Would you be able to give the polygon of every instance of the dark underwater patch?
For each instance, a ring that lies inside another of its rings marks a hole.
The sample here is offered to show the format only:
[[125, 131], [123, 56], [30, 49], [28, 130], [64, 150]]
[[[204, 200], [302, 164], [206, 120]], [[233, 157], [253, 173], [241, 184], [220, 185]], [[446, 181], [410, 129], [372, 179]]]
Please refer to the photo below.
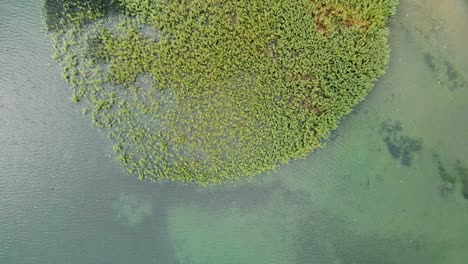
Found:
[[446, 197], [450, 194], [452, 194], [455, 189], [455, 188], [457, 181], [457, 177], [452, 174], [454, 173], [449, 173], [448, 169], [446, 168], [438, 154], [434, 154], [434, 160], [435, 158], [437, 164], [438, 174], [440, 178], [442, 181], [442, 183], [439, 188], [440, 193], [442, 197]]
[[385, 143], [390, 154], [394, 159], [399, 160], [402, 165], [409, 167], [411, 166], [415, 155], [421, 151], [423, 146], [423, 140], [418, 138], [413, 138], [403, 134], [404, 132], [400, 121], [395, 121], [387, 120], [381, 123], [381, 131], [383, 136], [383, 140]]
[[428, 52], [424, 52], [423, 55], [424, 61], [426, 65], [431, 71], [433, 75], [436, 80], [438, 85], [448, 88], [450, 91], [454, 91], [459, 88], [465, 87], [465, 80], [461, 73], [457, 70], [455, 66], [447, 60], [443, 59], [444, 58], [439, 58]]
[[465, 199], [468, 199], [468, 168], [463, 165], [460, 160], [457, 160], [456, 163], [455, 168], [459, 177], [462, 187], [462, 194]]
[[462, 185], [461, 186], [461, 195], [466, 199], [468, 199], [468, 167], [464, 166], [460, 160], [456, 160], [453, 164], [455, 164], [449, 168], [445, 165], [441, 158], [438, 154], [433, 154], [434, 158], [437, 164], [438, 173], [442, 181], [440, 188], [442, 198], [445, 197], [449, 194], [453, 193], [456, 189], [458, 184]]
[[434, 58], [430, 53], [426, 52], [425, 54], [424, 52], [424, 59], [425, 63], [432, 71], [436, 71], [436, 67], [434, 63]]

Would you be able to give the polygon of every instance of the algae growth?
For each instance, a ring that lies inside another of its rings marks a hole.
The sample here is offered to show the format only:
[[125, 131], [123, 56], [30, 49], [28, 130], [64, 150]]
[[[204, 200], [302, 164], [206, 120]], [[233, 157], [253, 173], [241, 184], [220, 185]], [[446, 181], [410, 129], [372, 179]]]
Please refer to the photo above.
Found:
[[63, 4], [48, 0], [45, 5], [46, 22], [54, 41], [55, 57], [63, 67], [63, 76], [73, 88], [72, 102], [83, 102], [85, 115], [90, 115], [95, 125], [107, 133], [114, 146], [117, 158], [130, 173], [138, 175], [140, 179], [192, 182], [204, 185], [230, 182], [271, 170], [293, 158], [303, 157], [319, 146], [345, 115], [368, 94], [376, 79], [383, 74], [389, 56], [387, 18], [395, 12], [396, 0], [376, 0], [354, 1], [274, 0], [252, 1], [209, 0], [175, 1], [162, 0], [76, 1]]
[[466, 199], [468, 199], [468, 167], [464, 166], [460, 160], [456, 160], [452, 169], [448, 169], [444, 164], [441, 158], [438, 154], [434, 154], [433, 157], [437, 163], [438, 169], [438, 173], [442, 181], [442, 185], [439, 187], [442, 196], [445, 197], [452, 193], [456, 188], [459, 183], [461, 186], [461, 195]]
[[394, 159], [399, 160], [402, 165], [409, 167], [411, 166], [415, 155], [421, 151], [423, 146], [423, 141], [419, 138], [413, 138], [403, 134], [404, 132], [400, 122], [398, 121], [386, 120], [381, 123], [381, 131], [383, 136], [383, 140], [385, 143], [389, 152]]

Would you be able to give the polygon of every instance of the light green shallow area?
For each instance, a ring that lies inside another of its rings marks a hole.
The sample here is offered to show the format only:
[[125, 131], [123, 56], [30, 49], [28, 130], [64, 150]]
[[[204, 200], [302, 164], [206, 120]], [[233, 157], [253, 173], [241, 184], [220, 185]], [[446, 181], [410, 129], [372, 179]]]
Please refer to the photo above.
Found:
[[204, 211], [197, 207], [173, 208], [170, 212], [168, 223], [168, 228], [172, 231], [171, 235], [176, 257], [182, 263], [291, 263], [295, 256], [294, 251], [294, 241], [290, 235], [294, 224], [284, 217], [284, 212], [277, 212], [272, 208], [273, 204], [269, 204], [254, 213], [242, 214], [238, 208], [231, 208], [227, 211], [215, 213]]
[[82, 116], [79, 106], [69, 103], [70, 89], [61, 79], [60, 68], [51, 58], [50, 42], [41, 25], [41, 1], [0, 1], [0, 165], [0, 263], [105, 263], [210, 264], [239, 263], [358, 264], [393, 263], [464, 264], [468, 262], [468, 200], [463, 197], [459, 170], [468, 167], [468, 41], [468, 3], [463, 0], [401, 0], [397, 14], [390, 22], [392, 55], [389, 67], [367, 99], [345, 118], [324, 147], [302, 160], [293, 161], [272, 173], [255, 177], [253, 182], [206, 187], [168, 183], [141, 182], [126, 174], [111, 155], [112, 147], [103, 134], [95, 130], [88, 118]]

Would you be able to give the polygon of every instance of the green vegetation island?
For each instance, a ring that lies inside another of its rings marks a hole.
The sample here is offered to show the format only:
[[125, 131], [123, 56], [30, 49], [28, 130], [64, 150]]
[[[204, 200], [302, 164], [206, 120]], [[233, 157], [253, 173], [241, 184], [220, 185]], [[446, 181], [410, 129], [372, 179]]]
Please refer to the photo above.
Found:
[[270, 171], [292, 159], [302, 158], [321, 145], [343, 116], [351, 112], [353, 107], [365, 98], [383, 72], [389, 60], [388, 19], [396, 10], [397, 0], [136, 0], [66, 1], [46, 0], [44, 6], [45, 23], [54, 43], [54, 58], [62, 64], [64, 78], [73, 89], [72, 101], [83, 104], [83, 114], [90, 116], [94, 124], [105, 133], [113, 144], [117, 159], [129, 173], [137, 175], [141, 180], [186, 182], [204, 185], [217, 184], [251, 178], [257, 174]]

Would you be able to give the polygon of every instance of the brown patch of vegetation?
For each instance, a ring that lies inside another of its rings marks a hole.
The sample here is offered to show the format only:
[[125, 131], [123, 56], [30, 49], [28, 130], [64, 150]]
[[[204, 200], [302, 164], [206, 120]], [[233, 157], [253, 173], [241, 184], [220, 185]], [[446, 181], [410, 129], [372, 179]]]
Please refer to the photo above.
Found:
[[[317, 106], [315, 102], [318, 97], [319, 99], [319, 96], [317, 92], [313, 92], [308, 95], [300, 94], [302, 95], [293, 95], [288, 101], [289, 104], [293, 107], [299, 111], [303, 110], [307, 110], [309, 112], [313, 113], [317, 116], [319, 116], [323, 113], [323, 109], [320, 108], [322, 107]], [[312, 75], [307, 75], [306, 78], [311, 78], [312, 80]]]
[[313, 76], [309, 73], [308, 73], [301, 75], [300, 78], [302, 81], [309, 81], [313, 80]]
[[364, 31], [368, 30], [372, 23], [370, 19], [359, 18], [359, 10], [355, 9], [351, 5], [347, 5], [339, 3], [330, 4], [317, 1], [312, 1], [312, 14], [316, 29], [320, 32], [326, 35], [327, 34], [335, 28], [333, 27], [339, 26], [349, 28], [354, 27], [357, 29]]
[[229, 11], [229, 16], [232, 24], [234, 25], [237, 24], [237, 13], [234, 11], [230, 12]]
[[371, 21], [362, 20], [358, 20], [349, 18], [344, 21], [344, 26], [348, 27], [353, 27], [353, 26], [360, 29], [364, 31], [368, 30], [369, 27], [371, 23], [369, 22]]
[[276, 63], [276, 54], [275, 50], [277, 45], [276, 41], [273, 41], [265, 45], [265, 54], [270, 58], [273, 63]]

